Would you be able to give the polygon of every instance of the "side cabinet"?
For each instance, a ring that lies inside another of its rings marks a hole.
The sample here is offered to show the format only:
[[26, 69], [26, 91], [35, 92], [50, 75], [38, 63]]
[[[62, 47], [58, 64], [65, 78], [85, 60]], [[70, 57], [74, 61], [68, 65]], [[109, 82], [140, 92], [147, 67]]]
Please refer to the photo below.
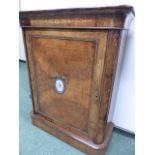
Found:
[[80, 9], [50, 10], [42, 11], [30, 11], [20, 12], [20, 22], [23, 32], [25, 44], [26, 57], [28, 66], [29, 76], [33, 105], [33, 110], [31, 114], [32, 122], [35, 125], [90, 155], [103, 155], [111, 135], [113, 127], [113, 122], [107, 122], [108, 111], [110, 104], [115, 76], [115, 74], [119, 52], [125, 44], [125, 40], [129, 25], [134, 16], [133, 8], [129, 6], [119, 6], [117, 7], [94, 8]]

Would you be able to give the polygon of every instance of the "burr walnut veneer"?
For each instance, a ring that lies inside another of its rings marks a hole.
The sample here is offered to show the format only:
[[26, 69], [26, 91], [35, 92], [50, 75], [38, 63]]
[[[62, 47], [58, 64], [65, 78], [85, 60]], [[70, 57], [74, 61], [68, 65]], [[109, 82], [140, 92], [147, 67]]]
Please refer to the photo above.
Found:
[[108, 114], [112, 93], [119, 51], [122, 50], [130, 23], [134, 16], [133, 8], [129, 6], [120, 6], [116, 7], [93, 8], [53, 10], [31, 11], [20, 12], [20, 23], [22, 27], [24, 37], [26, 54], [33, 105], [33, 110], [31, 114], [33, 124], [45, 130], [55, 136], [76, 147], [90, 155], [102, 155], [110, 138], [112, 132], [113, 124], [107, 121]]

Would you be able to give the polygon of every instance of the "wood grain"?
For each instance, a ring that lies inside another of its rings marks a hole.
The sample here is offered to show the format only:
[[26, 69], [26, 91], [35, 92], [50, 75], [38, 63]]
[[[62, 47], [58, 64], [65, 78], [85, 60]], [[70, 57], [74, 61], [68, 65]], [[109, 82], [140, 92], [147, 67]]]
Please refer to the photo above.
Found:
[[[26, 31], [26, 37], [28, 50], [28, 60], [31, 66], [30, 68], [35, 75], [35, 79], [31, 81], [33, 86], [35, 89], [37, 102], [34, 102], [34, 107], [38, 107], [34, 112], [39, 112], [44, 115], [51, 119], [61, 120], [63, 123], [79, 129], [89, 134], [89, 138], [94, 130], [95, 129], [90, 126], [94, 126], [96, 122], [95, 118], [97, 119], [96, 105], [100, 104], [94, 104], [95, 98], [92, 98], [94, 93], [93, 90], [100, 86], [101, 78], [101, 74], [99, 68], [103, 66], [107, 35], [107, 32], [96, 32], [66, 31], [56, 31], [52, 30], [44, 31], [40, 30], [34, 31], [28, 30], [30, 31]], [[66, 85], [66, 90], [64, 94], [57, 94], [54, 90], [52, 86], [52, 76], [56, 74], [65, 75], [69, 79]], [[100, 41], [104, 43], [99, 45], [98, 45]]]
[[129, 6], [120, 6], [116, 7], [111, 7], [91, 8], [84, 8], [70, 9], [50, 10], [30, 11], [21, 11], [19, 15], [20, 17], [20, 23], [22, 27], [41, 27], [70, 28], [87, 28], [85, 29], [92, 28], [104, 28], [109, 29], [107, 28], [122, 29], [128, 29], [131, 21], [132, 20], [134, 15], [134, 11], [133, 7]]
[[[133, 8], [129, 6], [121, 6], [117, 7], [94, 8], [84, 9], [75, 9], [36, 11], [20, 12], [20, 22], [23, 30], [26, 55], [33, 106], [33, 111], [31, 115], [33, 124], [41, 128], [59, 138], [85, 152], [90, 155], [103, 155], [107, 146], [112, 132], [113, 124], [106, 121], [107, 120], [113, 89], [118, 58], [120, 50], [122, 51], [125, 44], [125, 40], [123, 36], [126, 36], [130, 23], [133, 18], [134, 14]], [[56, 91], [54, 86], [55, 82], [55, 77], [62, 77], [64, 81], [64, 85], [65, 91], [60, 94]]]

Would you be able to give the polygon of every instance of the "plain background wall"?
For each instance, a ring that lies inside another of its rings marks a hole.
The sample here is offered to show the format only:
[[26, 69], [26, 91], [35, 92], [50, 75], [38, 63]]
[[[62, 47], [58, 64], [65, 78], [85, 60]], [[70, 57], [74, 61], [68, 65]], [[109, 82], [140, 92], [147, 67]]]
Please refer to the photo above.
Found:
[[[115, 83], [117, 91], [116, 90], [115, 94], [112, 99], [112, 104], [110, 108], [109, 119], [113, 121], [116, 127], [120, 128], [127, 131], [134, 133], [135, 132], [134, 117], [134, 43], [135, 39], [134, 26], [134, 20], [131, 24], [131, 27], [128, 34], [127, 45], [126, 45], [124, 53], [120, 56], [120, 62], [118, 62], [122, 65], [118, 68], [116, 75], [117, 73], [117, 79]], [[21, 0], [20, 3], [20, 10], [41, 10], [50, 9], [67, 8], [88, 7], [95, 7], [119, 5], [130, 5], [134, 6], [134, 1], [130, 0], [118, 0], [117, 2], [113, 0], [113, 1], [110, 0], [106, 2], [101, 0], [95, 1], [94, 0], [84, 1], [79, 0], [79, 1], [75, 0], [65, 1], [64, 2], [60, 0], [37, 0], [37, 2], [34, 0]], [[24, 60], [25, 60], [24, 49], [23, 44], [23, 40], [22, 36], [21, 29], [19, 29], [19, 59]]]

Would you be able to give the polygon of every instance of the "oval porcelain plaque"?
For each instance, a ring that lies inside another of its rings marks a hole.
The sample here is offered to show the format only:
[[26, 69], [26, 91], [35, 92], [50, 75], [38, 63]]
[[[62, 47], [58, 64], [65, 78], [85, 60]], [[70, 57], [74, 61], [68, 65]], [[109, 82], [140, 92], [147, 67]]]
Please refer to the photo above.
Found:
[[64, 91], [65, 86], [64, 85], [64, 81], [61, 79], [56, 79], [55, 82], [55, 88], [58, 93], [63, 93]]

